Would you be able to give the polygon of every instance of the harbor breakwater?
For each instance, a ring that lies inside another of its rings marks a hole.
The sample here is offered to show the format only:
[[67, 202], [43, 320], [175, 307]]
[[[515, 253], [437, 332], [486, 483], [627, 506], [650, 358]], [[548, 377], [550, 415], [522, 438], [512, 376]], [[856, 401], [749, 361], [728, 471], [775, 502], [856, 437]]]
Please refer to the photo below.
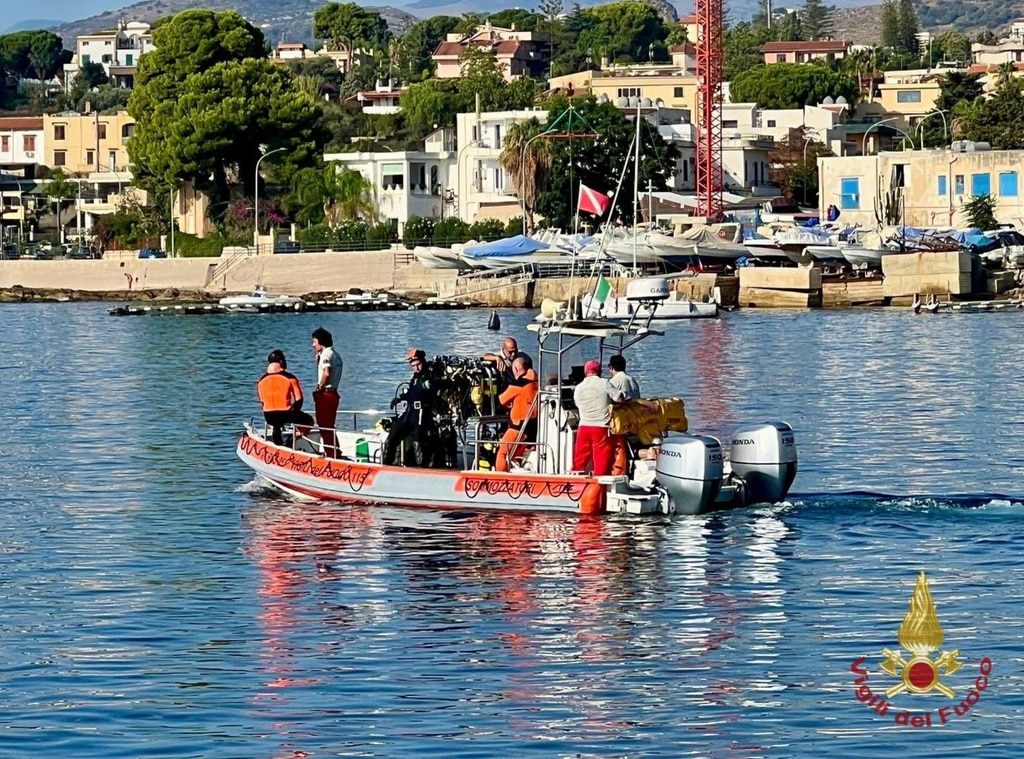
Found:
[[6, 300], [66, 299], [75, 300], [131, 300], [164, 299], [213, 300], [229, 293], [250, 292], [256, 285], [263, 285], [270, 293], [300, 295], [311, 293], [342, 292], [353, 289], [436, 293], [445, 280], [455, 280], [456, 271], [428, 270], [396, 250], [346, 253], [318, 253], [220, 258], [172, 258], [168, 259], [108, 258], [97, 260], [0, 260], [0, 292], [7, 292]]

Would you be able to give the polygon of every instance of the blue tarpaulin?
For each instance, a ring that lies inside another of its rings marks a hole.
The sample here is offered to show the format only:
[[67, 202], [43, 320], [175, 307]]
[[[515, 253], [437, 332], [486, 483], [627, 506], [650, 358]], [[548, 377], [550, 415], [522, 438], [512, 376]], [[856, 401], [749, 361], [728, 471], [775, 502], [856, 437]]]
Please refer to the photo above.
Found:
[[518, 235], [513, 237], [470, 247], [463, 250], [462, 255], [471, 258], [506, 257], [528, 255], [541, 250], [549, 249], [549, 246], [523, 235]]

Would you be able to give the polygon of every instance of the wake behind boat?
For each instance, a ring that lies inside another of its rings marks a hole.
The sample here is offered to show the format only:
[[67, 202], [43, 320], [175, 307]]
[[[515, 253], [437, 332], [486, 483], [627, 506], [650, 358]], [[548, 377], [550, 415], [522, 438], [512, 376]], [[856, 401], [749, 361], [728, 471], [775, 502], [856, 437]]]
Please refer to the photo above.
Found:
[[[236, 450], [240, 459], [262, 477], [287, 494], [363, 504], [521, 511], [560, 511], [574, 514], [633, 513], [692, 514], [762, 502], [779, 502], [785, 498], [797, 473], [797, 452], [792, 427], [779, 421], [741, 426], [733, 435], [728, 452], [720, 440], [704, 434], [668, 434], [688, 429], [682, 401], [669, 398], [639, 400], [614, 409], [611, 434], [628, 434], [625, 473], [602, 476], [572, 470], [579, 418], [572, 391], [582, 379], [583, 367], [571, 365], [570, 353], [586, 345], [604, 365], [610, 358], [659, 333], [650, 328], [651, 316], [622, 323], [599, 320], [552, 319], [528, 326], [537, 336], [537, 376], [542, 378], [535, 401], [537, 423], [536, 440], [515, 439], [510, 471], [494, 471], [488, 455], [509, 419], [494, 402], [495, 365], [475, 359], [441, 356], [428, 363], [429, 378], [436, 388], [433, 402], [411, 412], [430, 422], [432, 444], [418, 451], [431, 466], [402, 466], [390, 463], [397, 449], [399, 462], [407, 447], [392, 434], [409, 409], [388, 424], [336, 431], [339, 458], [326, 458], [315, 431], [292, 443], [274, 444], [264, 423], [247, 423]], [[626, 297], [652, 315], [669, 291], [663, 278], [634, 281]]]

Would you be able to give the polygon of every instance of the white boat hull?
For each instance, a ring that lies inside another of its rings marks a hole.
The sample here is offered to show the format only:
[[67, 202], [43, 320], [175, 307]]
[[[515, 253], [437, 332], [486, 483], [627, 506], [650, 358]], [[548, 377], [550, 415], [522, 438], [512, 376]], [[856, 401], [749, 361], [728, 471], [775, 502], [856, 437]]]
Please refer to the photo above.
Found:
[[230, 308], [253, 309], [272, 307], [277, 308], [306, 305], [302, 298], [291, 296], [249, 296], [227, 296], [219, 300], [219, 305]]
[[[277, 446], [248, 430], [239, 439], [237, 454], [244, 463], [276, 487], [294, 495], [351, 503], [436, 508], [514, 511], [554, 511], [576, 514], [604, 512], [606, 488], [594, 478], [580, 475], [547, 475], [524, 472], [465, 471], [398, 467], [346, 459], [327, 459], [317, 454]], [[343, 454], [355, 455], [355, 443], [350, 434], [338, 436]], [[368, 433], [360, 438], [371, 438], [374, 433]], [[379, 451], [380, 439], [373, 441]]]
[[420, 264], [429, 269], [450, 269], [463, 270], [470, 268], [467, 263], [461, 260], [458, 253], [448, 248], [416, 246], [412, 252]]
[[[713, 318], [718, 316], [720, 306], [715, 302], [705, 302], [679, 297], [659, 303], [651, 321], [660, 321], [699, 318]], [[626, 322], [635, 316], [642, 320], [647, 318], [648, 310], [645, 306], [632, 304], [624, 298], [613, 298], [605, 302], [603, 308], [595, 310], [584, 301], [587, 311], [588, 318], [598, 318], [618, 322]]]

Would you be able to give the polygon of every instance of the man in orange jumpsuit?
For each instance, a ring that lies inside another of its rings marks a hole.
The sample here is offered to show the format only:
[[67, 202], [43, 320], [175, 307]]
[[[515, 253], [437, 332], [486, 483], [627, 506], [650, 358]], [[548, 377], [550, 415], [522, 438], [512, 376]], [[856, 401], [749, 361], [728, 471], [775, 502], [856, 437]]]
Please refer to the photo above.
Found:
[[515, 459], [527, 452], [531, 446], [523, 444], [536, 442], [537, 422], [537, 408], [534, 402], [538, 392], [538, 379], [532, 367], [532, 358], [521, 354], [512, 363], [512, 382], [499, 397], [499, 403], [505, 407], [510, 407], [510, 424], [499, 443], [495, 465], [496, 471], [503, 472], [509, 471], [511, 459]]
[[308, 428], [315, 425], [313, 417], [302, 411], [303, 395], [298, 379], [287, 371], [287, 362], [282, 350], [273, 350], [268, 357], [268, 366], [266, 372], [257, 383], [257, 393], [263, 407], [265, 420], [271, 426], [272, 440], [276, 445], [283, 445], [282, 426], [289, 423], [296, 425], [296, 434], [302, 433], [300, 425]]

